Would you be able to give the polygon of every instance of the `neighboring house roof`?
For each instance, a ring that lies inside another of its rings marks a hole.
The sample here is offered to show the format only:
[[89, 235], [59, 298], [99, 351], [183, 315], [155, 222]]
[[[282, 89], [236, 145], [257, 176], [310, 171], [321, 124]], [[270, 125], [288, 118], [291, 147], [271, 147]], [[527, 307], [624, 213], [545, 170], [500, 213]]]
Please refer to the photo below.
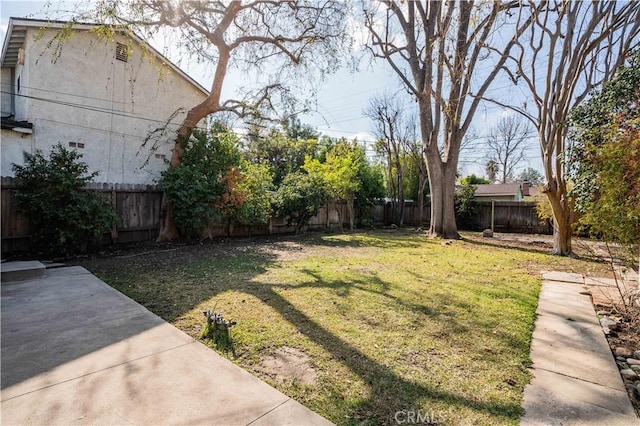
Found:
[[478, 197], [515, 196], [521, 189], [521, 183], [513, 183], [511, 184], [481, 184], [473, 185], [476, 187], [475, 196]]
[[[19, 53], [19, 49], [23, 46], [27, 33], [28, 27], [37, 28], [56, 28], [61, 29], [69, 22], [10, 17], [9, 23], [2, 50], [2, 54], [0, 60], [2, 67], [10, 67], [16, 65]], [[121, 28], [116, 28], [115, 30], [124, 34], [134, 40], [139, 44], [143, 45], [159, 60], [164, 63], [208, 97], [208, 91], [196, 81], [133, 32], [129, 30]], [[101, 24], [94, 23], [73, 23], [72, 28], [76, 30], [92, 30]]]

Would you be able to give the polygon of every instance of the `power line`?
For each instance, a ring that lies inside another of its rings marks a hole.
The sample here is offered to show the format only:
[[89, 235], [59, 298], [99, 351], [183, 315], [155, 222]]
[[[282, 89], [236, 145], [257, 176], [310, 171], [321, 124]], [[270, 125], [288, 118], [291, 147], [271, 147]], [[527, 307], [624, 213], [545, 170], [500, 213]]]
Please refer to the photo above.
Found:
[[[69, 102], [27, 95], [19, 94], [14, 94], [13, 95], [38, 101], [51, 103], [74, 108], [83, 109], [89, 111], [114, 115], [123, 117], [169, 125], [178, 125], [181, 123], [163, 121], [146, 117], [118, 112], [114, 111], [110, 108], [85, 105]], [[4, 91], [0, 91], [1, 93], [8, 94], [12, 93]]]
[[[40, 91], [50, 93], [80, 98], [85, 99], [95, 100], [103, 102], [112, 103], [124, 104], [128, 104], [131, 102], [125, 101], [121, 101], [113, 100], [106, 98], [102, 98], [76, 94], [47, 89], [40, 88], [29, 86], [21, 85], [21, 88]], [[151, 105], [141, 104], [136, 101], [136, 105], [143, 107], [153, 107], [156, 105]], [[13, 87], [13, 84], [9, 83], [1, 83], [2, 86], [9, 86], [9, 88]], [[11, 93], [3, 89], [2, 93]], [[12, 93], [17, 96], [20, 96], [20, 94]]]

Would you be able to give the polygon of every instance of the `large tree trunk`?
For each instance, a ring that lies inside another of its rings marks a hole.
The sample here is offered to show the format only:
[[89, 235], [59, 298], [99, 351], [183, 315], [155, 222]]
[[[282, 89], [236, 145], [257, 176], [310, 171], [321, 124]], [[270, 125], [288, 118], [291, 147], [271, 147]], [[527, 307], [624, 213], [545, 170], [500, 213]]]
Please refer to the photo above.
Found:
[[431, 214], [429, 234], [435, 237], [439, 237], [447, 239], [459, 239], [460, 236], [457, 230], [455, 219], [455, 205], [454, 200], [456, 171], [452, 163], [442, 163], [439, 157], [427, 159], [431, 192]]

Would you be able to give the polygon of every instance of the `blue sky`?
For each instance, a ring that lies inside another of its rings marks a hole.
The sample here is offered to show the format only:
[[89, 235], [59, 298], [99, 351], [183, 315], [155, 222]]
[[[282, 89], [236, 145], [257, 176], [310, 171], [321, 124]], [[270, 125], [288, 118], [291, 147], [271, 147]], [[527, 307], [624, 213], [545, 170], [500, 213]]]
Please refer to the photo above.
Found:
[[[314, 103], [316, 111], [300, 116], [301, 121], [315, 127], [321, 133], [336, 137], [356, 138], [370, 149], [375, 139], [371, 131], [373, 126], [370, 120], [364, 116], [363, 112], [372, 96], [387, 91], [394, 91], [403, 88], [394, 74], [382, 61], [370, 63], [363, 61], [357, 72], [342, 69], [331, 75], [320, 89]], [[0, 4], [0, 35], [4, 39], [9, 17], [45, 18], [42, 12], [47, 2], [43, 1], [23, 1], [3, 0]], [[477, 140], [461, 153], [459, 168], [463, 175], [472, 174], [483, 175], [486, 161], [482, 140]], [[473, 127], [473, 133], [484, 136], [501, 116], [512, 113], [489, 104], [480, 109], [476, 114]], [[211, 86], [211, 73], [202, 66], [184, 62], [179, 65], [190, 75], [206, 88]], [[539, 149], [536, 139], [532, 138], [526, 152], [525, 160], [520, 164], [520, 168], [531, 167], [541, 170]], [[246, 76], [231, 72], [226, 81], [225, 93], [231, 94], [246, 80]], [[508, 83], [496, 81], [494, 92], [499, 92], [508, 89]], [[58, 8], [59, 2], [51, 1], [51, 10]], [[165, 51], [161, 46], [154, 45], [161, 51]], [[175, 60], [170, 53], [168, 58]]]

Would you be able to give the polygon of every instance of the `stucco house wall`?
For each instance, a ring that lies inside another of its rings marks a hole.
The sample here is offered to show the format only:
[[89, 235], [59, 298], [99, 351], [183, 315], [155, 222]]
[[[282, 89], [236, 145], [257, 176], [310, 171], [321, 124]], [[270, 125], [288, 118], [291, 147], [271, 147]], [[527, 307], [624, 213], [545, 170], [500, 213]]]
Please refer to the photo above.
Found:
[[[13, 73], [13, 89], [15, 94], [12, 112], [5, 109], [12, 104], [3, 97], [2, 117], [13, 114], [16, 121], [25, 120], [33, 124], [33, 134], [26, 134], [2, 128], [2, 176], [12, 176], [11, 163], [24, 164], [24, 152], [33, 153], [38, 149], [47, 154], [57, 142], [70, 149], [78, 150], [91, 171], [100, 172], [95, 181], [115, 183], [146, 184], [155, 183], [166, 166], [165, 160], [170, 158], [174, 132], [189, 108], [201, 102], [207, 96], [205, 90], [166, 62], [153, 51], [144, 48], [134, 39], [118, 33], [111, 39], [99, 39], [91, 29], [77, 29], [65, 43], [59, 56], [55, 56], [55, 50], [46, 46], [60, 30], [52, 28], [43, 31], [37, 26], [27, 26], [24, 41], [24, 65], [16, 64]], [[115, 57], [118, 43], [127, 48], [126, 62]], [[164, 126], [169, 121], [168, 130], [144, 142], [151, 132]], [[3, 68], [3, 84], [6, 79], [7, 70]], [[20, 90], [16, 85], [20, 78]]]

